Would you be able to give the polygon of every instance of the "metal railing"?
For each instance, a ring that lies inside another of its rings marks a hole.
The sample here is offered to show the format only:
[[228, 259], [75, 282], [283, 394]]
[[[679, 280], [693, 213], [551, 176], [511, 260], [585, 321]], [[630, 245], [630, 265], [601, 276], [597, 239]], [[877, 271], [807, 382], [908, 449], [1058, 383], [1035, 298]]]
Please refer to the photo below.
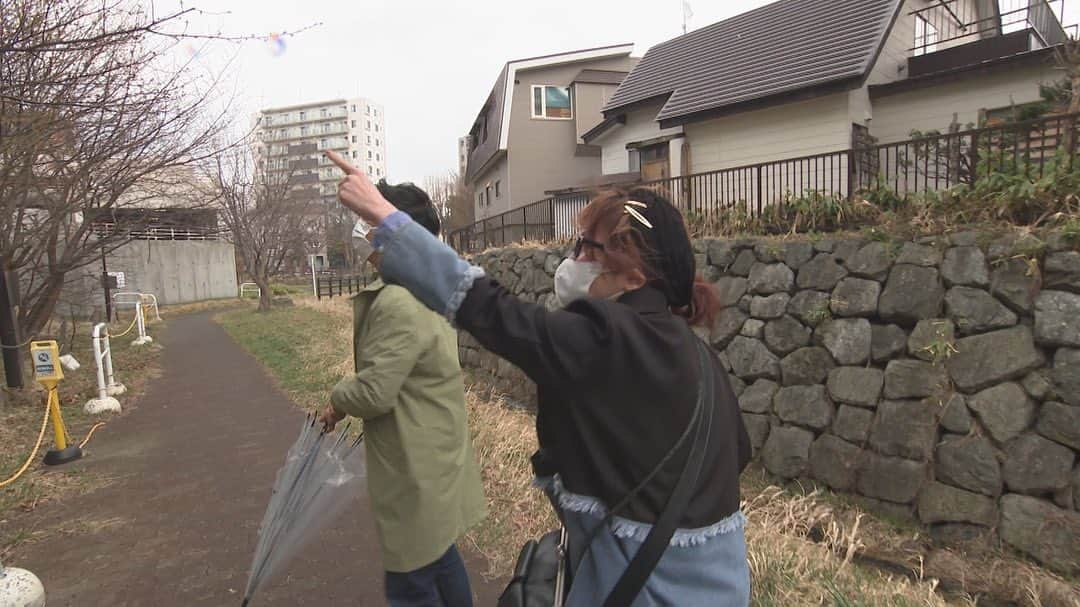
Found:
[[[701, 219], [714, 218], [737, 206], [757, 217], [768, 207], [787, 204], [791, 199], [810, 194], [845, 200], [869, 188], [888, 188], [901, 197], [945, 190], [960, 184], [974, 184], [979, 178], [1006, 171], [1032, 178], [1043, 177], [1056, 163], [1059, 155], [1074, 163], [1080, 131], [1080, 114], [1067, 114], [1019, 122], [990, 125], [980, 128], [926, 136], [899, 142], [862, 146], [849, 149], [632, 184], [657, 190], [685, 213]], [[571, 195], [549, 198], [483, 220], [447, 234], [447, 242], [459, 252], [468, 253], [528, 240], [553, 241], [576, 235], [576, 213], [588, 203], [590, 193], [582, 192]]]
[[324, 296], [329, 298], [333, 298], [335, 294], [339, 296], [350, 295], [358, 293], [369, 284], [367, 275], [353, 275], [351, 276], [317, 276], [315, 282], [316, 297], [321, 300]]
[[95, 222], [92, 227], [94, 235], [100, 238], [105, 238], [120, 234], [134, 240], [188, 240], [213, 241], [222, 239], [222, 231], [216, 228], [200, 227], [171, 227], [153, 226], [132, 228], [126, 228], [121, 224], [106, 222]]
[[911, 51], [917, 56], [981, 40], [1028, 29], [1033, 30], [1047, 47], [1068, 41], [1068, 35], [1060, 20], [1059, 15], [1064, 15], [1064, 0], [1001, 0], [996, 14], [981, 14], [980, 3], [956, 0], [944, 0], [910, 13], [914, 19], [914, 42]]

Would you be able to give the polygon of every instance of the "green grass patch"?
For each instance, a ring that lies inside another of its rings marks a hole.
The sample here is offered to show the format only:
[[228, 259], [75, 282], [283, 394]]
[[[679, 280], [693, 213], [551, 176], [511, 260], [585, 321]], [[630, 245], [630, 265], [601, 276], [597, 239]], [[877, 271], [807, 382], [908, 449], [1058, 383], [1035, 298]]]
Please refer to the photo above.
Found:
[[238, 309], [219, 314], [215, 318], [235, 341], [262, 363], [279, 382], [281, 387], [296, 403], [309, 410], [317, 409], [329, 402], [330, 391], [341, 378], [351, 370], [351, 333], [349, 317], [343, 314], [331, 314], [313, 307], [298, 306], [277, 308], [261, 314], [250, 308]]

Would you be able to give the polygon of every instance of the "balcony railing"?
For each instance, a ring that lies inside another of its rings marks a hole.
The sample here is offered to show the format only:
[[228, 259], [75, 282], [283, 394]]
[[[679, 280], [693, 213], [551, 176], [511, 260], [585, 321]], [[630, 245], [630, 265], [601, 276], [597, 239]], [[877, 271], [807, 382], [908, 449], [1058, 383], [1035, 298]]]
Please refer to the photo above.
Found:
[[1027, 30], [1033, 31], [1043, 46], [1051, 46], [1065, 42], [1069, 37], [1058, 15], [1064, 15], [1064, 0], [1001, 0], [997, 2], [998, 10], [995, 14], [981, 14], [979, 8], [988, 4], [956, 0], [943, 0], [930, 6], [910, 13], [914, 19], [914, 42], [911, 50], [916, 57], [965, 44]]
[[300, 118], [300, 114], [296, 111], [290, 112], [288, 120], [282, 119], [280, 115], [273, 116], [269, 122], [264, 115], [261, 126], [268, 128], [274, 128], [291, 125], [327, 120], [347, 118], [349, 112], [337, 109], [327, 111], [324, 116], [320, 111], [304, 110], [304, 118]]
[[[1080, 140], [1080, 114], [1066, 114], [897, 142], [860, 147], [633, 184], [656, 190], [687, 214], [703, 220], [723, 221], [726, 213], [733, 209], [758, 217], [769, 207], [789, 204], [792, 199], [812, 194], [837, 200], [853, 198], [861, 192], [887, 190], [902, 198], [943, 191], [961, 184], [971, 185], [994, 174], [1021, 174], [1031, 179], [1043, 177], [1063, 157], [1075, 164]], [[525, 240], [550, 241], [571, 238], [576, 232], [576, 213], [589, 202], [589, 193], [579, 192], [571, 195], [545, 199], [480, 221], [448, 234], [448, 243], [463, 254]]]
[[133, 229], [124, 227], [110, 222], [101, 222], [92, 224], [92, 232], [99, 238], [109, 238], [115, 236], [122, 236], [135, 240], [181, 240], [214, 241], [222, 239], [224, 233], [220, 229], [201, 226], [175, 227], [151, 226], [144, 226]]

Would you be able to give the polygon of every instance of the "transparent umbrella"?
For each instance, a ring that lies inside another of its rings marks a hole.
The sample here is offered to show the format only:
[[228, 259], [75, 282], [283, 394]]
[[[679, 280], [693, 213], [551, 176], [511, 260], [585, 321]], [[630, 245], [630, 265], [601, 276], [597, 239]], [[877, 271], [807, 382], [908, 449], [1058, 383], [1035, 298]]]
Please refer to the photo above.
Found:
[[353, 439], [348, 438], [348, 423], [336, 433], [326, 434], [313, 416], [309, 415], [302, 426], [300, 435], [288, 452], [285, 463], [277, 475], [269, 503], [259, 530], [259, 536], [242, 605], [247, 606], [258, 589], [267, 582], [310, 540], [337, 517], [345, 507], [362, 493], [366, 472], [363, 450], [359, 448], [363, 440], [363, 433]]

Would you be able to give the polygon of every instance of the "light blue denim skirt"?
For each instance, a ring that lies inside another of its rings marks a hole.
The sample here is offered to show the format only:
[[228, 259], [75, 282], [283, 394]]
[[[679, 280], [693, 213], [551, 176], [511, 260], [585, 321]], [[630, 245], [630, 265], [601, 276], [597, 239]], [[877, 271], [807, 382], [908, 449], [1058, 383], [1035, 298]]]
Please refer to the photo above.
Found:
[[[714, 524], [700, 529], [679, 529], [643, 589], [630, 607], [746, 607], [750, 602], [750, 578], [744, 532], [745, 518], [741, 512], [737, 512]], [[568, 536], [571, 569], [574, 573], [566, 607], [600, 607], [651, 530], [650, 525], [614, 516], [609, 528], [596, 534], [589, 551], [585, 555], [585, 543], [606, 515], [606, 507], [596, 498], [569, 493], [557, 478], [537, 479], [538, 484], [553, 493], [561, 509]]]

